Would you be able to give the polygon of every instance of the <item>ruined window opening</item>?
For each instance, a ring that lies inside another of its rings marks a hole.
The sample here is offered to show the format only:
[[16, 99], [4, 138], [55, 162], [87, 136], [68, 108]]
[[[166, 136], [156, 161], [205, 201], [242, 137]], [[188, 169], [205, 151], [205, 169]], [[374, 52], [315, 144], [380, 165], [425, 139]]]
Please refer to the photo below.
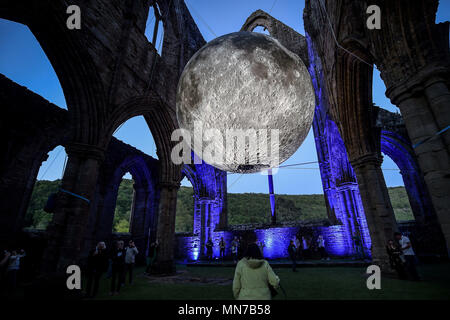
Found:
[[48, 153], [48, 158], [41, 162], [37, 175], [31, 174], [29, 179], [35, 180], [29, 182], [32, 183], [32, 190], [24, 220], [23, 226], [32, 229], [45, 230], [51, 221], [53, 214], [49, 213], [44, 210], [48, 202], [49, 197], [57, 192], [60, 186], [67, 159], [67, 155], [63, 146], [57, 146]]
[[158, 159], [157, 152], [156, 144], [148, 124], [143, 116], [137, 116], [127, 120], [127, 121], [121, 124], [114, 132], [113, 137], [132, 146], [155, 159]]
[[145, 35], [149, 41], [154, 47], [157, 51], [160, 56], [162, 55], [162, 46], [164, 31], [164, 27], [161, 12], [158, 5], [155, 0], [150, 6], [147, 20], [146, 25]]
[[390, 100], [385, 96], [386, 88], [384, 82], [381, 77], [380, 71], [375, 68], [373, 69], [372, 90], [373, 101], [375, 105], [383, 109], [396, 113], [400, 113], [400, 109], [396, 106], [392, 104]]
[[270, 33], [268, 29], [264, 26], [259, 26], [261, 25], [257, 26], [251, 31], [253, 32], [264, 33], [262, 34], [270, 35]]
[[133, 211], [133, 207], [135, 195], [134, 189], [133, 184], [134, 186], [135, 181], [128, 171], [123, 177], [118, 187], [115, 210], [114, 211], [114, 215], [112, 231], [117, 232], [125, 233], [130, 232], [131, 216]]
[[193, 232], [194, 216], [194, 190], [192, 184], [189, 179], [185, 176], [181, 181], [181, 185], [178, 191], [177, 198], [176, 221], [176, 227], [175, 225], [176, 232]]

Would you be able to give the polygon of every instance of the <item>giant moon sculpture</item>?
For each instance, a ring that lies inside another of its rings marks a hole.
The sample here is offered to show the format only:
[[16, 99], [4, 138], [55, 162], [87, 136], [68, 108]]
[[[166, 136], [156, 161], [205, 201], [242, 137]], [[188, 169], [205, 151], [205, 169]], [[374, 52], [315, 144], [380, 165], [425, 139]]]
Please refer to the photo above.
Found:
[[187, 142], [196, 155], [208, 163], [225, 171], [244, 173], [252, 173], [275, 167], [290, 157], [300, 146], [308, 134], [312, 122], [315, 104], [315, 97], [309, 72], [301, 59], [270, 36], [253, 32], [236, 32], [216, 38], [204, 46], [190, 59], [181, 76], [177, 90], [177, 118], [180, 128], [189, 133], [191, 139]]

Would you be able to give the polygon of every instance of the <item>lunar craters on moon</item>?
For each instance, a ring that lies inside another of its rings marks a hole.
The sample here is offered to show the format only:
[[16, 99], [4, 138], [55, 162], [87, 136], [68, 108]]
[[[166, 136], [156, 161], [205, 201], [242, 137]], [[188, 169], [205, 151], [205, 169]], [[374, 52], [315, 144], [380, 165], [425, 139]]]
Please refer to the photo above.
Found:
[[255, 172], [275, 166], [289, 158], [299, 147], [306, 137], [312, 122], [315, 103], [315, 98], [310, 76], [306, 67], [300, 58], [281, 45], [277, 40], [263, 34], [250, 32], [238, 32], [222, 36], [208, 43], [193, 56], [186, 66], [179, 81], [177, 93], [177, 117], [180, 128], [188, 130], [191, 136], [190, 146], [198, 156], [211, 165], [226, 171], [246, 173]]

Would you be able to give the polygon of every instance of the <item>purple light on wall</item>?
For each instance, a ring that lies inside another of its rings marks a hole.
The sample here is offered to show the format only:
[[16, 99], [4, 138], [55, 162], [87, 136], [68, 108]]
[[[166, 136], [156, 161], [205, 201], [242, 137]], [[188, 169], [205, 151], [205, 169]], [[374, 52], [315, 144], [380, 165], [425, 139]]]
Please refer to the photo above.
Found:
[[275, 200], [274, 188], [272, 171], [270, 168], [268, 171], [268, 179], [269, 189], [270, 203], [271, 209], [272, 223], [274, 224], [276, 223]]

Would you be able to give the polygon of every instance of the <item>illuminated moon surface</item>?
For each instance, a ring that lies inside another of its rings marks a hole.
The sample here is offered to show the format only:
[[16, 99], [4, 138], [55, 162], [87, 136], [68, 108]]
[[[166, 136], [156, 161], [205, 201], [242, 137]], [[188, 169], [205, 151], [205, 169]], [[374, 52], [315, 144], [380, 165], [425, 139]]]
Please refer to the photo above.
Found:
[[276, 39], [263, 34], [251, 32], [238, 32], [222, 36], [213, 40], [200, 49], [190, 60], [182, 73], [177, 90], [177, 117], [180, 128], [188, 131], [191, 139], [187, 142], [196, 155], [208, 163], [224, 171], [244, 173], [252, 173], [275, 167], [290, 157], [300, 146], [308, 134], [313, 118], [315, 103], [315, 98], [310, 75], [303, 61], [296, 55], [281, 45]]

